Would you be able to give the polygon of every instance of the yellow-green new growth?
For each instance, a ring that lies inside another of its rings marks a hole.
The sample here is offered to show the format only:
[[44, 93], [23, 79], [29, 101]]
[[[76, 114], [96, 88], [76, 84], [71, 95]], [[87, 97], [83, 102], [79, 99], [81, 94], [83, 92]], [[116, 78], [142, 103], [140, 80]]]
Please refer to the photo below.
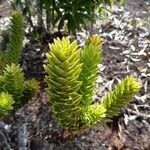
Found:
[[0, 117], [1, 117], [8, 114], [13, 108], [12, 106], [14, 102], [13, 99], [13, 98], [10, 94], [3, 92], [1, 92], [0, 95]]
[[86, 107], [82, 107], [82, 111], [81, 118], [82, 125], [92, 125], [102, 121], [106, 116], [105, 111], [106, 113], [106, 109], [102, 106], [97, 103], [97, 104], [90, 105]]
[[49, 95], [49, 103], [50, 103], [54, 118], [63, 126], [67, 128], [75, 128], [79, 126], [79, 122], [80, 118], [81, 110], [80, 104], [82, 96], [78, 93], [79, 90], [82, 82], [78, 80], [78, 78], [80, 74], [82, 65], [80, 62], [80, 49], [78, 49], [77, 41], [75, 41], [71, 43], [69, 39], [70, 38], [63, 38], [62, 40], [58, 39], [54, 40], [54, 44], [51, 44], [50, 47], [51, 52], [47, 53], [46, 56], [48, 61], [48, 65], [44, 66], [46, 71], [48, 74], [46, 77], [46, 81], [48, 85], [48, 87], [47, 91]]

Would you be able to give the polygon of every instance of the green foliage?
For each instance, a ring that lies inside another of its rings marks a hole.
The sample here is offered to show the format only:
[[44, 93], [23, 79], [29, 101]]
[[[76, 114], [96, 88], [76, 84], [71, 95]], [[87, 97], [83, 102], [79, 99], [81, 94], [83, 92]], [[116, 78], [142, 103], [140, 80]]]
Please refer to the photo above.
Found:
[[25, 102], [28, 100], [32, 99], [33, 97], [37, 96], [38, 93], [40, 89], [39, 82], [38, 81], [34, 79], [30, 79], [30, 80], [25, 81], [24, 86], [25, 84], [25, 90], [24, 88], [23, 95], [24, 95], [23, 98]]
[[6, 65], [6, 66], [3, 71], [2, 80], [3, 83], [2, 88], [3, 91], [7, 92], [13, 96], [15, 103], [16, 104], [13, 104], [17, 106], [21, 104], [21, 98], [23, 97], [24, 85], [24, 75], [22, 71], [22, 67], [21, 69], [19, 65], [11, 64], [13, 65]]
[[[100, 14], [103, 14], [104, 9], [107, 10], [106, 5], [110, 5], [109, 6], [113, 5], [116, 0], [65, 0], [35, 0], [34, 3], [30, 0], [23, 0], [25, 1], [18, 0], [14, 0], [12, 3], [13, 7], [17, 8], [21, 8], [22, 12], [24, 15], [28, 23], [34, 31], [36, 26], [41, 29], [42, 28], [46, 27], [46, 30], [51, 31], [49, 30], [58, 27], [58, 31], [67, 27], [67, 31], [75, 34], [77, 30], [83, 27], [86, 28], [87, 24], [87, 22], [95, 22], [97, 18]], [[33, 23], [31, 17], [38, 17], [37, 24]], [[99, 14], [97, 14], [96, 10], [98, 10]], [[44, 21], [43, 18], [47, 18]], [[46, 22], [44, 26], [43, 23]]]
[[104, 9], [100, 9], [102, 8], [106, 8], [106, 4], [107, 5], [111, 6], [115, 1], [116, 0], [68, 0], [70, 1], [62, 0], [52, 0], [50, 3], [49, 0], [44, 0], [47, 2], [49, 2], [49, 9], [52, 8], [51, 10], [52, 14], [51, 12], [52, 23], [53, 27], [58, 24], [58, 30], [63, 29], [66, 25], [68, 31], [75, 34], [77, 30], [78, 30], [82, 27], [86, 28], [87, 24], [87, 22], [95, 22], [97, 18], [98, 14], [96, 12], [96, 9], [98, 9], [100, 13], [99, 14], [100, 15]]
[[1, 92], [0, 95], [0, 117], [1, 117], [8, 114], [13, 108], [12, 106], [14, 102], [13, 99], [13, 98], [10, 94], [3, 92]]
[[69, 38], [63, 38], [62, 41], [60, 39], [54, 40], [54, 44], [50, 44], [51, 54], [47, 53], [46, 55], [48, 60], [48, 65], [44, 66], [46, 71], [48, 74], [48, 76], [46, 76], [46, 82], [48, 83], [48, 87], [47, 91], [49, 95], [49, 103], [50, 101], [52, 111], [55, 118], [61, 125], [67, 128], [74, 128], [79, 126], [79, 122], [81, 110], [80, 104], [82, 96], [77, 93], [80, 87], [81, 83], [78, 79], [81, 69], [82, 64], [80, 62], [80, 49], [78, 49], [77, 42], [75, 41], [71, 43], [70, 44]]
[[114, 90], [109, 93], [108, 94], [102, 101], [101, 106], [103, 106], [106, 110], [105, 115], [106, 113], [106, 118], [110, 119], [114, 116], [117, 116], [119, 113], [121, 108], [126, 107], [128, 103], [132, 100], [133, 96], [138, 92], [141, 86], [137, 80], [137, 79], [134, 78], [130, 76], [127, 76], [121, 83], [116, 86]]
[[110, 0], [98, 1], [100, 0], [91, 1], [93, 0], [72, 0], [68, 1], [64, 0], [57, 0], [59, 1], [55, 1], [55, 5], [54, 9], [56, 12], [56, 16], [55, 22], [58, 22], [58, 30], [62, 29], [65, 25], [65, 21], [67, 24], [67, 28], [69, 32], [76, 33], [76, 31], [82, 27], [86, 28], [87, 21], [95, 22], [97, 17], [96, 17], [97, 15], [95, 11], [96, 9], [102, 7], [99, 5], [105, 4], [103, 3], [111, 5], [112, 4]]
[[57, 4], [61, 9], [59, 9], [58, 18], [59, 16], [59, 23], [58, 27], [59, 31], [65, 24], [65, 20], [67, 23], [67, 27], [69, 32], [71, 32], [75, 33], [76, 31], [76, 30], [80, 29], [81, 25], [86, 26], [86, 22], [87, 20], [94, 21], [93, 14], [93, 7], [94, 3], [90, 0], [74, 0], [68, 1], [62, 0], [64, 1], [59, 0]]
[[12, 63], [18, 64], [19, 60], [20, 62], [21, 56], [23, 43], [24, 31], [24, 25], [23, 18], [22, 14], [18, 12], [14, 12], [11, 17], [11, 24], [9, 36], [9, 42], [6, 55], [6, 64], [10, 64], [9, 65]]
[[46, 80], [48, 86], [47, 91], [49, 96], [49, 100], [54, 118], [64, 127], [72, 130], [78, 128], [82, 126], [87, 126], [98, 123], [98, 122], [102, 123], [110, 120], [114, 116], [118, 115], [120, 109], [126, 106], [132, 100], [133, 96], [137, 93], [140, 88], [140, 84], [135, 78], [131, 77], [126, 77], [121, 83], [117, 85], [115, 89], [108, 94], [100, 103], [93, 104], [92, 96], [98, 70], [98, 66], [97, 66], [101, 59], [102, 40], [97, 36], [92, 36], [82, 50], [78, 49], [77, 42], [75, 41], [71, 43], [68, 38], [54, 40], [54, 44], [51, 44], [50, 47], [51, 52], [46, 54], [48, 62], [48, 64], [44, 66], [47, 73]]
[[92, 103], [93, 99], [92, 98], [96, 80], [97, 80], [98, 65], [101, 61], [101, 56], [102, 40], [97, 36], [95, 35], [91, 37], [81, 52], [81, 57], [80, 59], [83, 64], [82, 66], [82, 70], [79, 77], [82, 82], [82, 84], [79, 93], [82, 94], [82, 100], [81, 102], [83, 106], [88, 106]]

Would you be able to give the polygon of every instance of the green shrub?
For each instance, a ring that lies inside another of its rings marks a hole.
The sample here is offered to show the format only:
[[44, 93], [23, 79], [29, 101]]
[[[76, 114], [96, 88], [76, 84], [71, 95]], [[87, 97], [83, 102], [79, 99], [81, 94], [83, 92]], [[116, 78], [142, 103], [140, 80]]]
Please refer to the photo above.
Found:
[[0, 95], [0, 118], [3, 116], [8, 114], [13, 108], [12, 106], [14, 102], [13, 99], [13, 98], [10, 94], [3, 92], [1, 92]]
[[86, 126], [98, 123], [99, 122], [109, 121], [114, 116], [118, 115], [120, 109], [126, 106], [137, 92], [141, 88], [139, 83], [136, 78], [130, 77], [126, 77], [121, 83], [116, 86], [114, 90], [109, 93], [101, 102], [94, 104], [92, 99], [94, 86], [98, 70], [97, 66], [101, 60], [102, 40], [97, 36], [92, 36], [82, 50], [79, 49], [76, 41], [70, 42], [68, 38], [54, 40], [54, 44], [50, 44], [50, 52], [46, 54], [48, 62], [44, 67], [48, 75], [46, 77], [46, 81], [48, 85], [47, 92], [49, 96], [49, 101], [53, 115], [60, 125], [71, 130], [79, 128], [82, 126]]

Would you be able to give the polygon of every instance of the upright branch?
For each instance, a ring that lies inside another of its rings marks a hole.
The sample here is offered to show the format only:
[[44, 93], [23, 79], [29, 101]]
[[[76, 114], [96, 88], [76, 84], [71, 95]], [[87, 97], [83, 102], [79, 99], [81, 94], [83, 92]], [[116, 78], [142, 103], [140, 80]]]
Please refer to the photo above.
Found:
[[9, 36], [9, 42], [6, 55], [6, 64], [10, 64], [9, 65], [12, 63], [18, 64], [19, 60], [20, 62], [21, 57], [23, 44], [24, 32], [24, 23], [22, 14], [19, 12], [14, 12], [11, 17], [11, 24]]
[[50, 44], [50, 50], [46, 55], [48, 61], [48, 65], [44, 66], [46, 71], [48, 74], [46, 77], [46, 81], [48, 85], [47, 91], [49, 96], [49, 101], [54, 118], [63, 126], [67, 128], [72, 129], [77, 128], [79, 125], [80, 116], [81, 112], [81, 108], [80, 105], [82, 97], [78, 92], [80, 88], [82, 82], [78, 79], [80, 74], [82, 65], [80, 62], [80, 50], [77, 45], [77, 41], [75, 41], [71, 43], [69, 39], [70, 38], [63, 38], [62, 41], [60, 39], [54, 40], [54, 44]]
[[82, 69], [82, 70], [79, 77], [82, 82], [82, 84], [79, 93], [83, 95], [81, 103], [83, 106], [90, 106], [93, 100], [93, 92], [95, 87], [95, 83], [97, 79], [98, 68], [98, 64], [101, 62], [102, 54], [102, 39], [100, 38], [96, 35], [95, 35], [91, 37], [90, 37], [84, 48], [83, 48], [81, 52], [81, 56], [80, 59], [82, 64], [83, 62]]

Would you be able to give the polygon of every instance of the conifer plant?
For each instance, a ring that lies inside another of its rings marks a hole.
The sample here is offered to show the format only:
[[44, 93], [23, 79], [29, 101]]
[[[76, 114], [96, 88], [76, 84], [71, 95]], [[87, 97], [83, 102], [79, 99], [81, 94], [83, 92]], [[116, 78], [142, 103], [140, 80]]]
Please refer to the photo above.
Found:
[[96, 35], [92, 35], [89, 39], [85, 45], [82, 49], [78, 48], [77, 41], [71, 42], [68, 37], [61, 40], [59, 38], [54, 40], [54, 43], [49, 45], [50, 49], [50, 52], [46, 54], [48, 62], [44, 67], [47, 73], [47, 75], [45, 79], [48, 85], [47, 92], [49, 96], [49, 101], [52, 112], [55, 119], [61, 126], [67, 129], [71, 130], [75, 130], [80, 128], [84, 126], [88, 126], [107, 121], [110, 121], [114, 116], [118, 115], [121, 108], [126, 107], [128, 103], [132, 100], [133, 96], [138, 92], [140, 88], [140, 84], [137, 79], [131, 76], [127, 76], [122, 82], [117, 85], [113, 91], [109, 92], [107, 96], [97, 103], [93, 103], [93, 92], [95, 87], [95, 83], [97, 79], [98, 65], [101, 61], [102, 55], [102, 41], [100, 37]]

